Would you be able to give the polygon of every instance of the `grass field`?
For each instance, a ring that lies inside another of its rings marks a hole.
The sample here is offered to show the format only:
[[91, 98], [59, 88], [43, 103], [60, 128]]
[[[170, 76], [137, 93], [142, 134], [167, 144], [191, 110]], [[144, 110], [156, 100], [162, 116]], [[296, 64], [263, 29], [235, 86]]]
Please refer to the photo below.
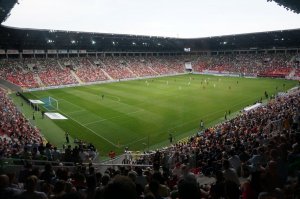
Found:
[[[58, 100], [59, 106], [59, 112], [68, 118], [68, 120], [55, 120], [37, 118], [34, 122], [42, 131], [47, 140], [56, 145], [60, 145], [65, 142], [64, 132], [68, 131], [71, 137], [81, 139], [94, 144], [103, 156], [111, 149], [121, 153], [126, 146], [131, 150], [144, 150], [149, 147], [153, 148], [167, 145], [169, 133], [173, 134], [175, 140], [181, 139], [197, 132], [199, 128], [201, 118], [207, 127], [223, 120], [225, 111], [237, 112], [246, 106], [250, 105], [262, 97], [264, 99], [264, 92], [268, 91], [269, 95], [294, 87], [298, 82], [279, 79], [272, 79], [264, 78], [254, 79], [197, 75], [182, 75], [178, 76], [120, 82], [114, 83], [58, 89], [25, 93], [29, 99], [41, 99], [50, 96]], [[30, 119], [32, 112], [28, 107], [21, 108]], [[14, 97], [15, 103], [20, 104], [20, 99]]]

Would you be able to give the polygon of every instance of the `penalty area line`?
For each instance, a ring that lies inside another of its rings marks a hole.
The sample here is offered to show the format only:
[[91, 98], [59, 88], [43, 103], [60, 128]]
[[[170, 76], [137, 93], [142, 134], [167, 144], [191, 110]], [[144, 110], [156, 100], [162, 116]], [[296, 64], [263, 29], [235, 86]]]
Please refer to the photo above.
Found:
[[83, 109], [81, 110], [70, 112], [67, 113], [70, 114], [71, 114], [87, 111]]
[[95, 121], [83, 124], [85, 125], [89, 125], [102, 122], [105, 121], [117, 118], [124, 117], [126, 115], [128, 115], [140, 112], [144, 111], [142, 110], [137, 110], [139, 111], [135, 111], [127, 113], [125, 115], [121, 115], [105, 119]]
[[106, 138], [96, 133], [95, 131], [84, 125], [75, 119], [64, 113], [64, 114], [72, 120], [76, 122], [83, 127], [87, 129], [95, 135], [100, 138], [101, 138], [112, 145], [117, 148], [121, 148], [120, 147]]
[[[117, 148], [121, 148], [119, 146], [109, 140], [102, 136], [98, 134], [93, 130], [87, 127], [80, 122], [73, 118], [72, 117], [61, 110], [58, 111], [60, 112], [66, 116], [70, 119], [74, 121], [80, 125], [81, 126], [87, 129], [95, 135], [100, 138], [104, 140], [112, 145]], [[78, 107], [78, 106], [66, 100], [62, 99], [60, 100], [63, 100]], [[36, 97], [38, 96], [34, 95], [32, 95]]]

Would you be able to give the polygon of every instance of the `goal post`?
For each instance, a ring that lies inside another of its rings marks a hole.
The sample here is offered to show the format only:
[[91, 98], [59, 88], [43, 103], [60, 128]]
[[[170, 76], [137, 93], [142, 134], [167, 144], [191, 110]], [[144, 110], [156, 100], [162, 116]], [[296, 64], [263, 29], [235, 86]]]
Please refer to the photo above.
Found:
[[48, 98], [48, 105], [58, 110], [59, 110], [59, 105], [58, 100], [50, 96]]
[[54, 98], [50, 96], [47, 96], [41, 99], [40, 100], [44, 103], [43, 106], [47, 111], [50, 111], [59, 110], [59, 100]]

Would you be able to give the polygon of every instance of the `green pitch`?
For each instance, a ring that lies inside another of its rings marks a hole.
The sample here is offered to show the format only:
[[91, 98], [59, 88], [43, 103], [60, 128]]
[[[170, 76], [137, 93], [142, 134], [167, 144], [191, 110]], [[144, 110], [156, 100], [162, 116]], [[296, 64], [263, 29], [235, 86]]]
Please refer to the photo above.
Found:
[[31, 99], [42, 99], [50, 96], [58, 100], [59, 112], [69, 120], [54, 120], [37, 118], [35, 121], [44, 135], [52, 144], [59, 145], [65, 142], [64, 132], [68, 131], [71, 137], [94, 143], [102, 155], [107, 155], [108, 151], [112, 149], [120, 153], [127, 147], [131, 150], [145, 150], [149, 147], [153, 149], [169, 144], [169, 133], [172, 133], [175, 141], [181, 139], [198, 132], [201, 118], [206, 128], [224, 120], [225, 111], [231, 111], [230, 117], [246, 106], [251, 105], [260, 99], [265, 99], [264, 93], [266, 90], [269, 96], [278, 92], [287, 90], [297, 85], [296, 81], [263, 78], [255, 79], [193, 75], [181, 75], [177, 76], [120, 82], [114, 83], [59, 89], [26, 93], [27, 97]]

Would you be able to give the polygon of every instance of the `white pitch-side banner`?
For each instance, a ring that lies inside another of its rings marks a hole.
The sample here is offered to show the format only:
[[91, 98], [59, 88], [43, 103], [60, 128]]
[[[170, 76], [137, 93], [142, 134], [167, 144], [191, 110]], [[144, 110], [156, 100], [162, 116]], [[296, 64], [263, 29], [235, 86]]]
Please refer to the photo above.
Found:
[[251, 110], [254, 109], [255, 109], [261, 106], [261, 103], [257, 103], [255, 104], [244, 108], [244, 112], [245, 110], [246, 112]]
[[40, 100], [35, 100], [29, 99], [30, 103], [35, 104], [44, 104], [44, 102]]
[[5, 50], [4, 49], [0, 49], [0, 54], [5, 54]]
[[56, 120], [65, 120], [68, 119], [59, 113], [47, 112], [46, 112], [45, 115], [51, 119]]

